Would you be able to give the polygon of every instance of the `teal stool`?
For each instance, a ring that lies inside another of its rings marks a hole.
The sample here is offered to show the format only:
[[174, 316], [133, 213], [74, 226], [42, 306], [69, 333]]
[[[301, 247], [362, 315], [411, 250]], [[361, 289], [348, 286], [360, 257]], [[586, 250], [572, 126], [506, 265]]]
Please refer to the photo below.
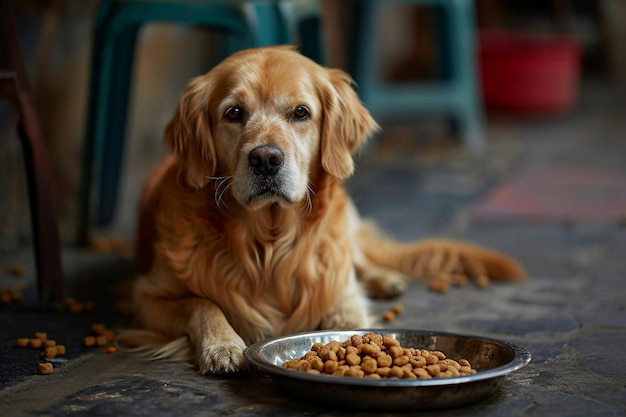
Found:
[[280, 13], [286, 28], [287, 43], [298, 44], [301, 53], [313, 60], [322, 65], [326, 64], [326, 58], [324, 54], [323, 39], [321, 27], [321, 8], [318, 0], [280, 0], [278, 3]]
[[[473, 151], [481, 151], [485, 145], [484, 119], [478, 85], [474, 17], [474, 2], [470, 0], [363, 0], [356, 24], [357, 33], [353, 73], [361, 98], [373, 115], [380, 120], [393, 117], [412, 117], [416, 115], [439, 114], [448, 116], [458, 130], [466, 146]], [[434, 81], [396, 84], [385, 84], [382, 79], [380, 46], [377, 41], [383, 38], [376, 16], [380, 16], [382, 8], [393, 4], [404, 4], [433, 7], [437, 10], [439, 33], [438, 43], [440, 78]]]
[[159, 0], [105, 0], [100, 5], [96, 19], [91, 70], [88, 115], [83, 153], [82, 182], [79, 211], [78, 244], [88, 243], [90, 229], [93, 225], [102, 226], [110, 224], [115, 214], [123, 155], [132, 69], [138, 32], [145, 23], [164, 22], [203, 27], [228, 35], [227, 48], [220, 52], [225, 56], [239, 49], [292, 43], [300, 37], [303, 53], [318, 61], [322, 61], [322, 49], [317, 1], [307, 0], [205, 0], [169, 1]]

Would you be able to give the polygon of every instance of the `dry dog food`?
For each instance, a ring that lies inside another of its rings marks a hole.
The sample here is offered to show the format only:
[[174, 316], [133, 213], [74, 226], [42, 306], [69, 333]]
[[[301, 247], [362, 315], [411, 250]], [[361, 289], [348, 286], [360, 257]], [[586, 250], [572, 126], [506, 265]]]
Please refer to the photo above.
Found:
[[43, 346], [47, 348], [48, 347], [52, 347], [56, 346], [56, 341], [52, 339], [47, 339], [43, 341]]
[[395, 304], [388, 310], [383, 313], [381, 317], [384, 321], [389, 322], [393, 321], [396, 317], [404, 312], [404, 306], [401, 304]]
[[21, 277], [26, 275], [28, 271], [27, 267], [23, 265], [17, 264], [8, 267], [7, 270], [11, 275]]
[[7, 305], [14, 303], [17, 303], [22, 301], [24, 297], [20, 291], [13, 289], [0, 289], [0, 304]]
[[30, 339], [28, 338], [18, 338], [16, 342], [16, 345], [19, 347], [24, 348], [29, 347], [30, 341]]
[[382, 316], [381, 316], [384, 321], [389, 322], [390, 322], [396, 319], [396, 315], [393, 311], [389, 310], [383, 313]]
[[95, 304], [89, 300], [82, 302], [77, 301], [74, 297], [67, 297], [65, 300], [65, 306], [67, 310], [72, 314], [79, 314], [83, 312], [87, 312], [89, 313], [93, 312], [95, 308]]
[[[61, 356], [65, 355], [66, 351], [65, 345], [58, 345], [54, 339], [48, 339], [48, 334], [44, 332], [35, 332], [35, 338], [21, 337], [16, 340], [16, 346], [22, 348], [43, 349], [41, 352], [41, 358], [46, 361]], [[39, 362], [37, 372], [42, 375], [48, 375], [53, 373], [54, 369], [52, 364], [48, 362]]]
[[103, 348], [103, 352], [109, 354], [116, 353], [117, 351], [117, 347], [113, 346], [109, 346], [104, 349]]
[[477, 372], [466, 359], [455, 360], [449, 359], [440, 351], [431, 351], [424, 349], [402, 347], [398, 341], [390, 337], [372, 333], [368, 333], [362, 336], [354, 334], [344, 342], [332, 341], [326, 344], [315, 343], [309, 352], [300, 358], [293, 359], [283, 363], [283, 367], [315, 374], [358, 377], [375, 379], [390, 378], [426, 379], [436, 377], [447, 377], [473, 375]]
[[65, 345], [58, 345], [54, 339], [48, 339], [47, 333], [43, 332], [35, 332], [35, 337], [31, 338], [25, 337], [21, 337], [16, 340], [16, 346], [21, 348], [44, 349], [42, 352], [42, 356], [52, 358], [56, 356], [60, 356], [65, 354]]
[[99, 346], [105, 346], [113, 342], [116, 336], [114, 331], [107, 328], [104, 324], [100, 323], [94, 323], [91, 327], [92, 335], [84, 337], [84, 344], [86, 347]]
[[42, 375], [48, 375], [53, 373], [54, 369], [52, 364], [48, 362], [38, 363], [38, 373]]
[[41, 354], [42, 357], [47, 359], [51, 359], [56, 357], [57, 355], [57, 351], [56, 346], [52, 346], [54, 347], [46, 347]]
[[29, 340], [29, 347], [34, 349], [38, 349], [42, 347], [43, 345], [43, 340], [39, 338], [32, 338], [30, 339]]

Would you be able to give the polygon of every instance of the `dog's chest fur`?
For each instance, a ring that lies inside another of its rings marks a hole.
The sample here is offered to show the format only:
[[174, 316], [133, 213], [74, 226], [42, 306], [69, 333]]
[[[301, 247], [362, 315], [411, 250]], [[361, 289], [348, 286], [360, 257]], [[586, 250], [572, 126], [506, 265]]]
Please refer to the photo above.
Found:
[[227, 209], [214, 206], [187, 207], [177, 213], [188, 213], [190, 217], [177, 219], [176, 224], [161, 222], [161, 233], [169, 234], [170, 238], [161, 240], [161, 253], [177, 278], [194, 294], [211, 300], [220, 306], [235, 330], [248, 344], [274, 335], [291, 333], [318, 327], [321, 321], [340, 301], [345, 292], [351, 271], [351, 262], [346, 262], [346, 257], [351, 256], [350, 243], [346, 233], [345, 192], [338, 186], [327, 196], [316, 196], [311, 209], [270, 207], [252, 212], [242, 211], [234, 214]]

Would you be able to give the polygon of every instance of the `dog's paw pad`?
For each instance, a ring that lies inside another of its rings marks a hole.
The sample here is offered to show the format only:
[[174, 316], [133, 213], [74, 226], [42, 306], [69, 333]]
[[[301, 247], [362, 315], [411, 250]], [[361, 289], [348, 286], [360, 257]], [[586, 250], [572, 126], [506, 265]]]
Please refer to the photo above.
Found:
[[204, 350], [200, 356], [198, 365], [200, 369], [200, 373], [204, 375], [211, 374], [229, 374], [241, 372], [247, 369], [247, 363], [244, 357], [243, 352], [245, 348], [238, 345], [219, 344], [215, 344]]

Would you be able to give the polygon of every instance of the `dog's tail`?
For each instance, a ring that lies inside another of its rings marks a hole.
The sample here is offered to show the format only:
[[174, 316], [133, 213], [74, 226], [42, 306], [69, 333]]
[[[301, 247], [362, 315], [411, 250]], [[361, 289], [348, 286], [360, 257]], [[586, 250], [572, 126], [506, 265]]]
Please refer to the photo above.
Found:
[[480, 246], [444, 239], [430, 239], [409, 243], [398, 243], [385, 236], [373, 225], [369, 223], [362, 223], [359, 232], [358, 243], [363, 254], [373, 263], [379, 266], [394, 270], [411, 277], [429, 281], [432, 289], [444, 291], [448, 288], [436, 288], [440, 285], [453, 284], [462, 285], [469, 280], [476, 282], [479, 286], [486, 286], [490, 280], [503, 281], [518, 281], [526, 279], [526, 273], [519, 263], [504, 254]]
[[191, 362], [192, 356], [190, 345], [188, 338], [184, 336], [174, 340], [170, 340], [159, 334], [148, 330], [130, 329], [121, 331], [116, 338], [115, 342], [120, 351], [127, 352], [135, 354], [144, 359], [149, 360], [176, 361]]

